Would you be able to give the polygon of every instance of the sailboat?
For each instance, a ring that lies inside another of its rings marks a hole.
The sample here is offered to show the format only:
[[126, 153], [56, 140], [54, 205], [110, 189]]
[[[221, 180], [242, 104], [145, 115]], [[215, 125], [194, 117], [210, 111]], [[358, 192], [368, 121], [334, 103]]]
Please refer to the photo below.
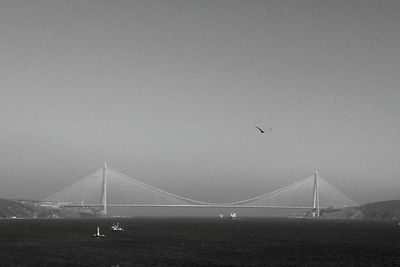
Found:
[[111, 228], [112, 231], [124, 231], [124, 229], [123, 228], [119, 226], [119, 222], [117, 222], [117, 224], [112, 225]]
[[104, 234], [100, 234], [99, 227], [97, 227], [97, 231], [96, 234], [93, 234], [92, 237], [97, 237], [95, 238], [104, 237], [106, 236]]
[[234, 212], [230, 213], [230, 216], [229, 216], [231, 220], [236, 220], [237, 218], [237, 214]]

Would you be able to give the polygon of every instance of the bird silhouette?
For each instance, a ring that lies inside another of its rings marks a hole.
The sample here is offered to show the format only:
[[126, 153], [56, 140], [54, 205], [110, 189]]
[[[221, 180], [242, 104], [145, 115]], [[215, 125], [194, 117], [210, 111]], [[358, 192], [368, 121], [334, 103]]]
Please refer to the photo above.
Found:
[[259, 128], [259, 130], [261, 133], [265, 133], [265, 131], [260, 128], [261, 127], [255, 126], [258, 130]]
[[[265, 130], [264, 130], [257, 126], [255, 126], [260, 132], [261, 133], [265, 133]], [[271, 128], [270, 128], [266, 131], [270, 131], [273, 129]]]

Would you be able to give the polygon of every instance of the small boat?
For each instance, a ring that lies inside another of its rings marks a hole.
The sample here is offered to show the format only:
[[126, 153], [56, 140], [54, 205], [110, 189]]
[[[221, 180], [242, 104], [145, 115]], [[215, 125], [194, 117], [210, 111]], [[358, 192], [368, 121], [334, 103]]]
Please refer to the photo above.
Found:
[[235, 220], [237, 219], [237, 214], [234, 212], [230, 213], [230, 217], [229, 215], [230, 219]]
[[97, 237], [95, 238], [104, 237], [106, 236], [104, 234], [100, 234], [99, 227], [97, 227], [97, 231], [96, 234], [93, 234], [92, 237]]
[[112, 231], [124, 231], [124, 230], [120, 225], [119, 227], [119, 222], [117, 222], [117, 224], [112, 225], [111, 228]]

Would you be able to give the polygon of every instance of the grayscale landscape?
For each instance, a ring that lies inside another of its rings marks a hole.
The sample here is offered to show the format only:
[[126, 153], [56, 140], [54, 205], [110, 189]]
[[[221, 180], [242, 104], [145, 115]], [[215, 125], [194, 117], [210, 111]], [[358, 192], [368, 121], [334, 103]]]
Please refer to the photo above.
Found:
[[0, 4], [0, 266], [400, 266], [400, 138], [400, 2], [393, 0], [320, 1], [316, 0], [68, 0], [5, 0]]

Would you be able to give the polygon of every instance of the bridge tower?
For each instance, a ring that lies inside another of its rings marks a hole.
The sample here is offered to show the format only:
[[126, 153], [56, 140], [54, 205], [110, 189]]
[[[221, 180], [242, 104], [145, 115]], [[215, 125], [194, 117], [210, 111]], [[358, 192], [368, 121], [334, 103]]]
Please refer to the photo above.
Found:
[[314, 179], [313, 196], [313, 204], [312, 217], [318, 217], [320, 216], [319, 199], [319, 190], [318, 177], [318, 173], [316, 172], [314, 172]]
[[107, 214], [107, 190], [106, 171], [107, 167], [105, 162], [103, 165], [103, 172], [102, 189], [102, 214], [105, 215]]

